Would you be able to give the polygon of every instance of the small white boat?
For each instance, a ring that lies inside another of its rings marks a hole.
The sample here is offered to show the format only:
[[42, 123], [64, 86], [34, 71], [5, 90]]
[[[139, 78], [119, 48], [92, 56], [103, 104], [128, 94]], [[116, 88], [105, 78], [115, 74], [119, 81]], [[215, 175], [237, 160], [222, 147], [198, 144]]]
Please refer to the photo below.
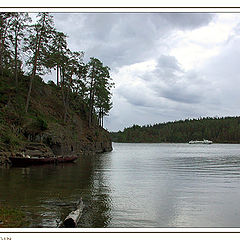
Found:
[[189, 141], [189, 144], [212, 144], [213, 142], [209, 140], [205, 140], [205, 139], [202, 141], [192, 141], [194, 140]]

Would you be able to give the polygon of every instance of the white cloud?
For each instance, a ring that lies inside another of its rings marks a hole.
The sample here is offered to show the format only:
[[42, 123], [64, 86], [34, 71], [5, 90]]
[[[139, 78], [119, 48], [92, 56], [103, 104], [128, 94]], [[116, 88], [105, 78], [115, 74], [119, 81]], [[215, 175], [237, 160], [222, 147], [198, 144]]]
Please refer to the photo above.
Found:
[[236, 13], [211, 14], [201, 13], [138, 13], [132, 14], [128, 13], [70, 14], [65, 14], [56, 13], [55, 16], [57, 28], [69, 34], [69, 46], [74, 50], [84, 50], [87, 57], [93, 56], [98, 58], [111, 68], [111, 75], [115, 83], [115, 88], [113, 92], [113, 108], [110, 112], [110, 116], [105, 119], [106, 127], [110, 130], [116, 130], [136, 124], [147, 124], [204, 116], [224, 116], [240, 114], [239, 104], [240, 100], [239, 94], [240, 90], [240, 70], [239, 66], [240, 58], [240, 14]]
[[172, 44], [176, 46], [171, 47], [170, 54], [175, 56], [180, 63], [184, 68], [186, 70], [197, 68], [207, 59], [217, 55], [221, 50], [223, 46], [229, 39], [234, 34], [233, 30], [236, 26], [240, 20], [240, 14], [220, 14], [215, 17], [207, 26], [203, 26], [199, 28], [195, 29], [191, 31], [186, 31], [180, 30], [175, 33], [172, 39]]

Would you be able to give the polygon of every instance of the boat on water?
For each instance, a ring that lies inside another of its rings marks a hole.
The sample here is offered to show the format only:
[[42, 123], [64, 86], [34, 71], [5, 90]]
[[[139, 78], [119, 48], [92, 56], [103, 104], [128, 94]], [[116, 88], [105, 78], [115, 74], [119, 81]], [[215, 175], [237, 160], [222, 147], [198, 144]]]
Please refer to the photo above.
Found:
[[15, 157], [11, 156], [13, 157], [9, 157], [9, 161], [10, 160], [12, 165], [14, 166], [31, 165], [48, 164], [55, 163], [59, 163], [72, 162], [74, 161], [79, 157], [75, 156], [61, 156], [43, 157], [32, 157], [28, 156], [20, 157]]
[[209, 140], [205, 140], [205, 139], [202, 141], [192, 141], [194, 140], [189, 141], [189, 144], [212, 144], [213, 142]]

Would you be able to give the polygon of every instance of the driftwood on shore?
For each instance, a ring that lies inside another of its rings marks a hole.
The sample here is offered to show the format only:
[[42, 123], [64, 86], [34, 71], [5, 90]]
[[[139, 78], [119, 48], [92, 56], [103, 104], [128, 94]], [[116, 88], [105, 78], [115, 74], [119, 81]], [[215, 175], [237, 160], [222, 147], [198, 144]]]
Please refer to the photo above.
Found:
[[73, 211], [69, 213], [69, 214], [62, 223], [60, 227], [67, 228], [73, 228], [77, 227], [78, 222], [82, 214], [84, 206], [82, 199], [83, 198], [81, 198], [78, 203], [77, 206], [76, 210]]

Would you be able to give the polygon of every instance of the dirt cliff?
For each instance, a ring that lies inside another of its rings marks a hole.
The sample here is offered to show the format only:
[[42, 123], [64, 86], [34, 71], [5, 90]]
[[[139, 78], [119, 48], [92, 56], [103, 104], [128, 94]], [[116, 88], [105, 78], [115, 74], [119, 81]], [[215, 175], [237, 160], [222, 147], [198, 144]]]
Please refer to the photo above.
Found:
[[[15, 88], [13, 79], [5, 77], [0, 79], [0, 161], [7, 158], [10, 155], [24, 152], [32, 156], [43, 155], [78, 155], [84, 153], [100, 153], [112, 150], [112, 144], [109, 132], [99, 126], [96, 119], [94, 123], [89, 126], [88, 119], [88, 108], [86, 103], [82, 102], [70, 101], [68, 109], [67, 121], [64, 122], [64, 109], [62, 100], [61, 89], [52, 82], [48, 84], [44, 83], [40, 77], [34, 80], [34, 87], [32, 93], [29, 112], [25, 113], [24, 109], [26, 100], [28, 82], [29, 78], [25, 76], [21, 76], [20, 86]], [[69, 98], [74, 97], [70, 95]]]

